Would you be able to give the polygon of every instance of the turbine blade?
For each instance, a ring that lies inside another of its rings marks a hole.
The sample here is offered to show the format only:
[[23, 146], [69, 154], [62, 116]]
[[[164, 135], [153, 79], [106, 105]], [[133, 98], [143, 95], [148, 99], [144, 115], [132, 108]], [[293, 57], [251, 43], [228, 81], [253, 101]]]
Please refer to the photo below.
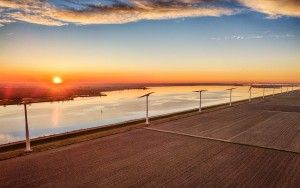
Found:
[[208, 90], [198, 90], [196, 91], [192, 91], [195, 92], [203, 92]]
[[142, 98], [150, 95], [154, 93], [155, 92], [152, 92], [148, 93], [137, 98]]

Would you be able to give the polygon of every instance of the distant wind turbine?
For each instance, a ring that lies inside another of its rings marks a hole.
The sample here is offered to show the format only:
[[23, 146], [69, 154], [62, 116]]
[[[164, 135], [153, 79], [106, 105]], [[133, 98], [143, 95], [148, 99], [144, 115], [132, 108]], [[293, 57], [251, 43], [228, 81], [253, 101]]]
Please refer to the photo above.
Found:
[[155, 92], [152, 92], [148, 93], [142, 96], [141, 96], [137, 98], [141, 98], [146, 97], [146, 124], [149, 124], [149, 100], [148, 99], [150, 95], [154, 93]]
[[226, 90], [230, 91], [229, 99], [230, 101], [229, 102], [229, 106], [232, 106], [232, 90], [236, 89], [237, 88], [228, 88], [230, 89], [226, 89]]
[[249, 102], [251, 102], [252, 96], [252, 88], [253, 88], [251, 84], [248, 91], [249, 93]]
[[[101, 92], [99, 94], [100, 100], [99, 104], [100, 102], [100, 108], [101, 106], [101, 97], [104, 97], [108, 95], [106, 94]], [[102, 112], [103, 114], [102, 107], [100, 113], [101, 111], [101, 120], [102, 118]]]
[[265, 87], [263, 87], [263, 100], [265, 97]]
[[272, 96], [274, 96], [275, 92], [275, 87], [273, 87], [273, 92]]
[[197, 91], [192, 91], [194, 92], [198, 92], [199, 94], [199, 112], [203, 111], [202, 110], [202, 103], [201, 105], [202, 99], [202, 92], [208, 91], [206, 90], [199, 90]]

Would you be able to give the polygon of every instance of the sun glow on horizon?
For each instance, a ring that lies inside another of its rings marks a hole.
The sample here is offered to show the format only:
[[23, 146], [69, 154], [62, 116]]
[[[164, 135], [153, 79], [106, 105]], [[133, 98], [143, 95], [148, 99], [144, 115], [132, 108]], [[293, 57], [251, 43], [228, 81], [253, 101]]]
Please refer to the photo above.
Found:
[[52, 82], [57, 85], [64, 83], [63, 82], [62, 78], [58, 76], [55, 76], [52, 78]]

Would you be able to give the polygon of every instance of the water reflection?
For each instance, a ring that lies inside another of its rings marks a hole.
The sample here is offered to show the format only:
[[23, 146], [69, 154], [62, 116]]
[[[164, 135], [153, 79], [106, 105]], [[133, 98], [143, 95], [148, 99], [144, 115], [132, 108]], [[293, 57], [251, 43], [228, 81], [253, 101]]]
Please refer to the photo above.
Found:
[[59, 126], [60, 118], [62, 114], [62, 111], [60, 107], [58, 106], [56, 106], [53, 111], [52, 114], [51, 120], [52, 122], [52, 128], [58, 127]]
[[[28, 107], [28, 112], [30, 132], [31, 137], [36, 137], [80, 129], [111, 124], [134, 119], [143, 118], [145, 115], [145, 99], [137, 99], [137, 97], [149, 92], [156, 92], [149, 97], [149, 115], [152, 116], [174, 112], [190, 109], [198, 107], [199, 95], [191, 91], [202, 89], [209, 90], [202, 94], [202, 107], [228, 102], [229, 100], [229, 92], [224, 90], [231, 86], [175, 86], [173, 87], [154, 87], [147, 90], [130, 90], [106, 92], [107, 96], [103, 97], [77, 98], [73, 101], [33, 104]], [[15, 106], [0, 107], [0, 144], [24, 139], [24, 112], [22, 106], [14, 105]], [[233, 93], [233, 101], [247, 99], [249, 95], [248, 91], [250, 87], [238, 87]], [[262, 95], [262, 89], [253, 89], [252, 96], [254, 97]], [[273, 93], [273, 89], [266, 89], [266, 95]], [[280, 93], [280, 89], [276, 89], [275, 93]]]

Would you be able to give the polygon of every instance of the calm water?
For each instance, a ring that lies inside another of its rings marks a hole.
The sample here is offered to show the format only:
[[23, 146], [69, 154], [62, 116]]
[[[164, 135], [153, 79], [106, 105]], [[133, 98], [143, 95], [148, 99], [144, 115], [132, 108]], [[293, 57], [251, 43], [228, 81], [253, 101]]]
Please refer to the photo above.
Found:
[[[190, 91], [204, 89], [210, 90], [202, 94], [202, 105], [207, 106], [224, 103], [229, 101], [229, 92], [224, 90], [231, 86], [177, 86], [175, 87], [153, 87], [148, 90], [131, 90], [107, 92], [107, 97], [77, 98], [73, 101], [63, 102], [45, 103], [33, 104], [28, 107], [28, 113], [30, 132], [31, 138], [65, 132], [79, 129], [105, 125], [134, 119], [145, 118], [145, 98], [139, 99], [137, 97], [151, 91], [156, 92], [149, 99], [149, 115], [152, 116], [191, 109], [198, 107], [199, 95]], [[0, 107], [0, 144], [24, 140], [24, 115], [23, 106], [17, 105]], [[249, 98], [248, 87], [238, 87], [233, 93], [233, 101]], [[253, 97], [262, 96], [262, 89], [253, 89]], [[266, 89], [266, 94], [272, 94], [273, 89]], [[275, 91], [280, 93], [280, 88]]]

